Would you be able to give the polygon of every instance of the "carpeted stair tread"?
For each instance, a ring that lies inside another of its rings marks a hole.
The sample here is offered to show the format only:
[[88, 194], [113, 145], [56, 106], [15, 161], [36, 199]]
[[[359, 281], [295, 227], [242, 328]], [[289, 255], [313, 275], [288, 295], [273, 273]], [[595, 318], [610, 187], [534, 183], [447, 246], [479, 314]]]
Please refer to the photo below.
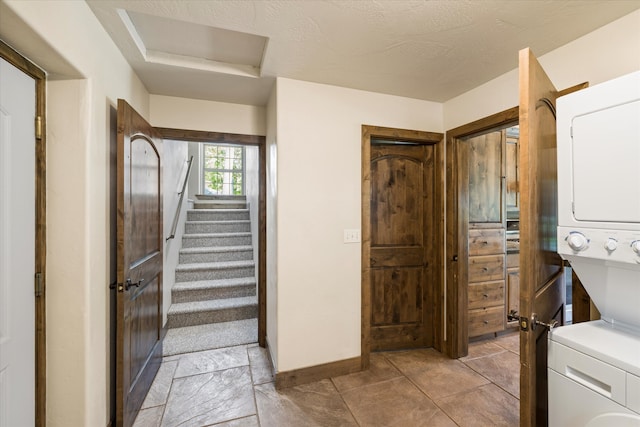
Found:
[[172, 289], [174, 291], [172, 292], [187, 291], [220, 288], [243, 286], [252, 286], [256, 285], [256, 281], [254, 277], [245, 277], [241, 278], [224, 279], [212, 280], [207, 280], [187, 282], [177, 282]]
[[184, 248], [180, 250], [180, 254], [196, 254], [208, 253], [231, 252], [253, 251], [252, 246], [244, 245], [242, 246], [227, 246], [205, 247], [200, 247]]
[[199, 238], [220, 237], [244, 237], [251, 236], [251, 232], [230, 232], [226, 233], [202, 233], [184, 234], [182, 238], [189, 239]]
[[163, 356], [168, 356], [192, 352], [233, 346], [253, 343], [257, 342], [257, 318], [247, 319], [218, 323], [181, 327], [168, 329], [163, 344]]
[[215, 270], [241, 268], [254, 267], [256, 263], [252, 260], [242, 260], [240, 261], [229, 261], [219, 262], [199, 263], [179, 264], [176, 268], [175, 272], [190, 271]]

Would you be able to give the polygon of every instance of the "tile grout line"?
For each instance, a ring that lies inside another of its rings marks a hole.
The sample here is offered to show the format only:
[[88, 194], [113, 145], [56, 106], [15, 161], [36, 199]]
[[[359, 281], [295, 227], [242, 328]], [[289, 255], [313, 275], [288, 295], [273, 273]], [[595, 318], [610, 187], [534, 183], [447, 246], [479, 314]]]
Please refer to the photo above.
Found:
[[[403, 371], [384, 355], [383, 355], [388, 362], [397, 370], [399, 371], [401, 375], [407, 379], [414, 387], [430, 401], [457, 426], [461, 426], [449, 415], [450, 414], [437, 404], [435, 400], [434, 400], [423, 391], [412, 379], [408, 377], [404, 371]], [[458, 359], [453, 359], [456, 360]]]
[[338, 394], [343, 403], [351, 415], [352, 415], [353, 419], [358, 426], [361, 427], [362, 425], [357, 418], [352, 409], [348, 404], [344, 398], [343, 394], [342, 393], [338, 388], [334, 381], [334, 377], [331, 377], [330, 380], [331, 383]]

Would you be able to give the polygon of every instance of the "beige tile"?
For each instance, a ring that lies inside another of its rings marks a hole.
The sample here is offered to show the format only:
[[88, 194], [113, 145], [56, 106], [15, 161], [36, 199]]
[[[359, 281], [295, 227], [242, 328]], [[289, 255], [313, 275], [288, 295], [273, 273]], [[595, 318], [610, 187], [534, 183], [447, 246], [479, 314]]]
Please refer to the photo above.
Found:
[[274, 381], [275, 377], [267, 349], [257, 346], [252, 346], [247, 348], [248, 355], [252, 374], [253, 384], [261, 384]]
[[446, 397], [435, 401], [439, 407], [460, 426], [464, 427], [509, 426], [519, 426], [519, 400], [493, 384], [489, 384], [484, 386], [458, 394]]
[[463, 361], [471, 360], [477, 358], [491, 355], [506, 351], [504, 348], [496, 344], [493, 339], [488, 341], [482, 341], [473, 343], [469, 343], [468, 350], [468, 355], [459, 359], [459, 360]]
[[342, 393], [344, 399], [360, 426], [382, 426], [386, 427], [401, 426], [410, 426], [414, 427], [427, 426], [456, 426], [435, 404], [408, 380], [403, 377], [393, 379], [352, 389]]
[[498, 338], [495, 341], [496, 344], [516, 354], [520, 354], [520, 336], [519, 332], [515, 332]]
[[185, 354], [179, 359], [177, 368], [175, 374], [175, 378], [182, 377], [227, 369], [236, 367], [249, 365], [246, 346], [236, 346], [234, 347], [224, 348]]
[[449, 360], [433, 364], [420, 370], [414, 370], [407, 373], [407, 377], [412, 381], [428, 396], [432, 399], [436, 399], [451, 395], [475, 388], [490, 383], [487, 379], [480, 375], [458, 360]]
[[216, 427], [260, 427], [259, 422], [257, 416], [248, 417], [237, 419], [213, 425]]
[[248, 366], [240, 367], [174, 379], [162, 421], [162, 426], [198, 427], [232, 420], [256, 414], [250, 371]]
[[165, 362], [163, 361], [155, 377], [144, 401], [141, 408], [143, 409], [166, 404], [167, 399], [169, 392], [178, 363], [177, 361], [173, 361]]
[[424, 369], [438, 363], [451, 360], [447, 357], [434, 349], [422, 349], [417, 350], [382, 353], [393, 365], [403, 373], [405, 373]]
[[378, 353], [370, 354], [370, 366], [368, 370], [332, 378], [337, 389], [341, 392], [366, 385], [383, 381], [398, 377], [402, 375], [386, 358], [383, 354]]
[[261, 427], [311, 426], [328, 427], [357, 426], [356, 422], [330, 380], [323, 380], [317, 382], [276, 391], [273, 382], [254, 386], [259, 419]]
[[160, 425], [162, 417], [164, 410], [164, 406], [157, 406], [152, 408], [144, 409], [140, 410], [136, 419], [132, 427], [156, 427]]
[[518, 355], [509, 351], [505, 351], [500, 353], [489, 356], [469, 360], [465, 362], [468, 366], [508, 392], [519, 399], [520, 373], [520, 361]]

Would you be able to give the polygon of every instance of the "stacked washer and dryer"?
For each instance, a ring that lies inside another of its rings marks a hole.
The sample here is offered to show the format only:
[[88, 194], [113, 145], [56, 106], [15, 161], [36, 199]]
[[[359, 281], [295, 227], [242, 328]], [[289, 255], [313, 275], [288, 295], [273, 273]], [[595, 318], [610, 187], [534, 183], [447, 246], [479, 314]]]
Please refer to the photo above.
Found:
[[549, 426], [587, 426], [591, 427], [618, 426], [640, 426], [640, 71], [639, 71], [557, 99], [558, 177], [558, 226], [557, 231], [558, 253], [571, 264], [601, 314], [601, 319], [557, 328], [550, 331], [548, 352]]

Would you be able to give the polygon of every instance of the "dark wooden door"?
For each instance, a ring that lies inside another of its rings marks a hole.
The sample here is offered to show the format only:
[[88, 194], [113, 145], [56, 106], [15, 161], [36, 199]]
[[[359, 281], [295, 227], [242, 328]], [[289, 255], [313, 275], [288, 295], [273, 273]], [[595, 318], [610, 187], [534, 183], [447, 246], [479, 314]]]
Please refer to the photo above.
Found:
[[117, 163], [117, 210], [117, 264], [118, 290], [117, 294], [116, 391], [116, 425], [128, 427], [132, 425], [160, 365], [162, 353], [162, 267], [163, 263], [162, 190], [161, 158], [162, 140], [158, 133], [135, 111], [124, 100], [118, 100], [117, 123], [118, 132]]
[[428, 347], [433, 345], [433, 289], [435, 264], [434, 259], [437, 242], [435, 234], [434, 189], [435, 182], [434, 145], [378, 144], [373, 143], [371, 147], [370, 164], [371, 190], [370, 220], [371, 224], [370, 246], [371, 326], [371, 350], [387, 350], [405, 348]]
[[519, 58], [520, 88], [520, 161], [521, 171], [520, 250], [520, 317], [521, 326], [520, 339], [521, 381], [520, 388], [521, 426], [547, 426], [547, 329], [543, 326], [535, 326], [534, 317], [543, 322], [548, 323], [554, 320], [561, 324], [564, 320], [564, 285], [563, 262], [557, 252], [556, 230], [557, 224], [557, 180], [555, 102], [558, 93], [540, 65], [529, 49], [522, 49]]

